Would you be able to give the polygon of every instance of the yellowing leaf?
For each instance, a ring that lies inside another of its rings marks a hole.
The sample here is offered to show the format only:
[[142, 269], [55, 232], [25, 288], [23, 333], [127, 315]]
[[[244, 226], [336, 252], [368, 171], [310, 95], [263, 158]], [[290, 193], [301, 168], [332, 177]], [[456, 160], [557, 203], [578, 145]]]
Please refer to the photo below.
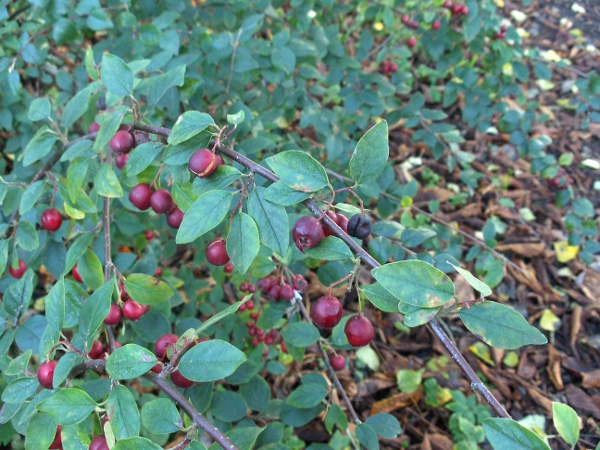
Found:
[[64, 203], [64, 206], [66, 214], [70, 217], [76, 220], [80, 220], [85, 218], [85, 213], [75, 208], [70, 207], [67, 203]]
[[468, 348], [475, 356], [490, 366], [494, 366], [488, 346], [482, 342], [477, 342]]
[[554, 332], [559, 328], [561, 324], [561, 320], [549, 309], [545, 309], [542, 314], [540, 318], [540, 327], [547, 331]]
[[377, 31], [382, 31], [384, 28], [384, 26], [382, 22], [377, 22], [373, 24], [373, 28]]
[[504, 8], [505, 5], [504, 0], [495, 0], [495, 4], [496, 4], [498, 8]]
[[554, 248], [556, 255], [557, 260], [561, 263], [566, 263], [574, 259], [577, 255], [579, 250], [579, 246], [569, 246], [567, 242], [563, 241], [554, 243]]

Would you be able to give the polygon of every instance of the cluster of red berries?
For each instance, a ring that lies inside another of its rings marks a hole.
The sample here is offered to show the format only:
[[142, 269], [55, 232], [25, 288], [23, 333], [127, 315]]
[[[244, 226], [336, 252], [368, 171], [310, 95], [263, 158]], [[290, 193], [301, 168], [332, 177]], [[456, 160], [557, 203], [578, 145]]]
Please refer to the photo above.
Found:
[[393, 74], [397, 72], [398, 68], [397, 64], [393, 62], [388, 60], [383, 60], [380, 65], [380, 68], [383, 74], [388, 76]]
[[500, 31], [491, 39], [495, 40], [504, 39], [507, 30], [507, 26], [503, 25], [500, 27]]
[[[343, 309], [341, 302], [335, 297], [330, 295], [326, 295], [319, 298], [313, 306], [311, 310], [311, 318], [316, 326], [325, 330], [329, 330], [336, 326], [342, 319]], [[349, 342], [354, 347], [361, 347], [367, 345], [374, 338], [374, 329], [369, 319], [361, 313], [350, 318], [345, 325], [344, 331]]]
[[443, 4], [442, 3], [442, 7], [451, 11], [452, 15], [457, 15], [461, 14], [466, 16], [469, 12], [469, 8], [465, 5], [461, 4], [454, 4], [449, 0], [445, 0]]
[[177, 229], [180, 227], [184, 214], [177, 206], [174, 202], [170, 192], [164, 189], [155, 190], [148, 184], [142, 183], [135, 186], [131, 191], [129, 195], [130, 202], [138, 209], [143, 211], [147, 210], [151, 207], [156, 214], [165, 214], [167, 223], [172, 228]]
[[418, 29], [419, 27], [419, 23], [411, 18], [408, 14], [404, 14], [401, 18], [402, 23], [408, 27], [409, 28], [414, 29]]
[[258, 289], [263, 293], [269, 296], [272, 300], [276, 301], [280, 300], [289, 301], [294, 298], [294, 291], [303, 291], [307, 288], [308, 284], [305, 278], [301, 274], [297, 274], [292, 277], [291, 281], [292, 285], [288, 284], [284, 277], [272, 276], [265, 277], [258, 280], [257, 285]]

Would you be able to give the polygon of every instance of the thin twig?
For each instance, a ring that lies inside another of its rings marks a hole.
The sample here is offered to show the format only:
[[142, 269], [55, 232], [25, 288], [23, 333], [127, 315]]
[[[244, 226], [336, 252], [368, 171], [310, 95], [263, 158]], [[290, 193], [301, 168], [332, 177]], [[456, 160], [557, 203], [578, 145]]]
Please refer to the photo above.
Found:
[[[104, 207], [102, 216], [103, 220], [104, 246], [104, 279], [106, 283], [110, 278], [112, 269], [111, 248], [110, 219], [110, 197], [104, 197], [103, 202]], [[106, 329], [109, 342], [109, 346], [111, 354], [115, 349], [115, 340], [112, 326], [106, 324]], [[112, 162], [112, 151], [107, 149], [107, 158], [106, 163], [110, 166]]]

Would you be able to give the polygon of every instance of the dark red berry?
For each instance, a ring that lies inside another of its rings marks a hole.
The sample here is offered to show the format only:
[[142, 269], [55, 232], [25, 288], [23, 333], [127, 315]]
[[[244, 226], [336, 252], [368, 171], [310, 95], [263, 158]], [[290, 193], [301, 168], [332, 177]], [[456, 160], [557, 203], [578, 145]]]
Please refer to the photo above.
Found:
[[284, 351], [282, 352], [287, 354], [288, 352], [288, 350], [287, 349], [284, 341], [282, 341], [281, 344], [281, 350]]
[[469, 11], [468, 5], [467, 7], [466, 5], [464, 6], [463, 7], [462, 12], [461, 10], [462, 15], [468, 15]]
[[9, 267], [9, 271], [10, 275], [14, 278], [19, 279], [24, 275], [27, 270], [27, 265], [24, 261], [19, 259], [18, 262], [18, 266], [17, 268], [13, 268], [11, 264]]
[[280, 298], [280, 286], [276, 285], [273, 285], [270, 289], [268, 293], [268, 294], [274, 301], [278, 301]]
[[166, 358], [167, 354], [167, 347], [172, 346], [179, 340], [179, 336], [172, 334], [165, 334], [159, 338], [156, 342], [154, 346], [154, 352], [157, 358], [162, 361]]
[[441, 23], [437, 20], [432, 23], [432, 29], [435, 30], [439, 30], [441, 26]]
[[461, 4], [457, 4], [452, 7], [452, 14], [454, 15], [461, 14], [464, 6]]
[[265, 340], [265, 344], [268, 345], [273, 345], [274, 341], [274, 340], [271, 336], [267, 336]]
[[371, 231], [371, 222], [369, 218], [365, 215], [360, 213], [355, 215], [349, 220], [347, 228], [349, 236], [355, 237], [362, 240], [366, 238], [370, 235]]
[[122, 313], [128, 320], [135, 321], [139, 320], [147, 311], [144, 304], [142, 305], [130, 298], [124, 304], [122, 308]]
[[58, 450], [62, 449], [62, 447], [61, 432], [62, 428], [59, 424], [56, 431], [55, 437], [53, 441], [48, 448], [50, 450]]
[[257, 285], [258, 289], [262, 292], [267, 294], [273, 285], [273, 281], [270, 277], [266, 277], [258, 280]]
[[157, 374], [160, 374], [162, 371], [162, 365], [159, 363], [156, 364], [156, 365], [151, 368], [151, 371]]
[[117, 154], [115, 158], [115, 165], [121, 170], [124, 168], [127, 163], [129, 159], [129, 154]]
[[88, 128], [88, 134], [96, 133], [100, 130], [101, 126], [101, 125], [95, 122], [94, 122], [90, 124]]
[[295, 274], [292, 279], [292, 283], [294, 290], [299, 291], [303, 291], [308, 287], [308, 283], [304, 276], [300, 274]]
[[417, 40], [415, 37], [410, 37], [407, 43], [407, 44], [410, 48], [414, 48], [416, 46]]
[[122, 310], [117, 304], [111, 303], [109, 314], [107, 316], [104, 320], [104, 324], [111, 326], [117, 325], [120, 321], [122, 316]]
[[280, 332], [276, 330], [272, 330], [269, 332], [269, 336], [273, 338], [275, 340], [279, 338], [280, 336]]
[[337, 371], [343, 370], [345, 367], [346, 360], [345, 360], [344, 356], [340, 355], [332, 355], [329, 359], [329, 361], [333, 369]]
[[401, 18], [402, 23], [407, 24], [410, 20], [410, 16], [408, 14], [404, 14]]
[[247, 292], [248, 290], [248, 283], [246, 282], [244, 282], [240, 284], [239, 289], [242, 292]]
[[250, 336], [255, 336], [257, 333], [257, 329], [255, 328], [249, 328], [249, 332]]
[[160, 214], [165, 214], [169, 212], [174, 209], [175, 205], [171, 195], [166, 189], [161, 189], [156, 191], [151, 195], [150, 200], [150, 205], [155, 213]]
[[41, 386], [47, 389], [53, 389], [53, 377], [57, 363], [57, 361], [52, 360], [42, 363], [40, 366], [37, 373], [37, 378]]
[[250, 313], [250, 317], [252, 320], [256, 320], [260, 317], [260, 313], [256, 312], [251, 314]]
[[51, 232], [57, 231], [60, 227], [63, 221], [61, 213], [55, 208], [51, 208], [44, 211], [41, 216], [41, 224], [44, 229]]
[[228, 274], [232, 273], [234, 268], [233, 264], [229, 263], [227, 264], [226, 264], [224, 268], [224, 272]]
[[292, 238], [297, 248], [303, 253], [305, 248], [314, 248], [324, 237], [323, 229], [320, 222], [314, 216], [304, 216], [297, 220], [292, 229]]
[[133, 137], [128, 131], [122, 130], [116, 133], [111, 140], [109, 144], [112, 150], [117, 153], [129, 153], [133, 148], [134, 142]]
[[[325, 214], [335, 223], [335, 224], [339, 226], [339, 215], [334, 212], [330, 210]], [[335, 234], [329, 226], [324, 223], [322, 225], [324, 237], [335, 235]]]
[[[397, 64], [392, 62], [389, 67], [389, 73], [394, 74], [392, 73], [396, 73], [398, 69], [398, 65]], [[344, 215], [338, 214], [338, 216], [346, 217]]]
[[194, 382], [186, 378], [181, 374], [179, 370], [175, 370], [177, 371], [172, 372], [170, 376], [172, 382], [178, 387], [185, 389], [190, 387], [193, 386]]
[[[105, 357], [109, 357], [108, 356], [111, 352], [109, 343], [107, 342], [104, 348], [105, 356]], [[114, 341], [114, 346], [115, 350], [122, 347], [123, 345], [123, 344], [117, 341]]]
[[331, 329], [339, 323], [342, 317], [343, 309], [341, 302], [335, 297], [327, 295], [319, 298], [311, 310], [311, 317], [313, 321], [318, 327], [326, 329]]
[[174, 229], [178, 229], [180, 226], [182, 222], [184, 215], [184, 213], [177, 207], [175, 207], [172, 211], [168, 213], [166, 219], [167, 223], [170, 227]]
[[238, 310], [241, 312], [242, 312], [246, 310], [246, 303], [244, 303], [241, 305], [240, 306]]
[[344, 329], [346, 336], [350, 344], [354, 347], [361, 347], [367, 345], [374, 338], [374, 330], [372, 325], [368, 318], [363, 315], [356, 315], [349, 319]]
[[285, 300], [288, 301], [293, 299], [294, 297], [294, 291], [292, 287], [292, 286], [286, 284], [286, 285], [281, 286], [279, 296], [281, 300]]
[[247, 308], [247, 309], [252, 310], [255, 308], [255, 305], [253, 301], [248, 301], [246, 302]]
[[145, 234], [146, 240], [149, 242], [153, 240], [155, 236], [154, 235], [152, 231], [148, 230], [146, 230], [144, 234]]
[[149, 184], [137, 184], [131, 191], [129, 195], [129, 199], [132, 204], [138, 209], [144, 211], [150, 208], [151, 204], [150, 201], [154, 191]]
[[252, 284], [249, 284], [248, 288], [248, 292], [251, 293], [255, 293], [256, 291], [256, 286]]
[[109, 450], [108, 444], [107, 443], [106, 438], [103, 434], [94, 438], [89, 447], [89, 450]]
[[[212, 174], [219, 164], [219, 160], [215, 154], [209, 149], [204, 148], [195, 152], [190, 159], [188, 166], [189, 170], [197, 176], [201, 178], [206, 178]], [[223, 161], [221, 157], [220, 161]]]
[[83, 281], [78, 270], [78, 269], [77, 265], [75, 265], [72, 270], [72, 273], [73, 277], [77, 282], [82, 283]]
[[260, 344], [260, 340], [256, 337], [251, 340], [251, 344], [256, 347], [257, 346]]
[[211, 241], [208, 245], [205, 252], [205, 256], [207, 261], [211, 264], [217, 266], [222, 266], [228, 263], [230, 259], [226, 249], [226, 240], [223, 238], [216, 238]]
[[151, 141], [150, 136], [147, 132], [141, 131], [136, 129], [133, 133], [134, 143], [134, 147], [136, 147], [144, 143], [147, 143]]
[[255, 321], [251, 321], [247, 323], [246, 322], [246, 327], [250, 329], [250, 328], [254, 328], [256, 326], [256, 322]]
[[412, 20], [408, 22], [407, 26], [412, 29], [418, 29], [419, 27], [419, 23], [416, 21]]
[[155, 271], [155, 272], [154, 276], [157, 277], [161, 277], [163, 272], [162, 268], [161, 267], [157, 267]]
[[104, 351], [104, 344], [97, 340], [95, 341], [94, 341], [91, 349], [89, 350], [88, 355], [91, 359], [96, 359], [100, 357]]

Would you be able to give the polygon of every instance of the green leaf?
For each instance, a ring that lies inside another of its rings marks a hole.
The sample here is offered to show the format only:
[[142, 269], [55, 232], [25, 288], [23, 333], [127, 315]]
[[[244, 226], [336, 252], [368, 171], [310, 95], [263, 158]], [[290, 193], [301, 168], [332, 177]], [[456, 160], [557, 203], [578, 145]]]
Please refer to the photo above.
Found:
[[537, 329], [529, 324], [525, 318], [512, 308], [493, 301], [487, 301], [473, 305], [468, 309], [464, 308], [458, 314], [467, 328], [486, 343], [496, 348], [512, 350], [527, 345], [542, 345], [547, 343], [547, 338]]
[[247, 358], [244, 353], [229, 343], [218, 339], [213, 339], [196, 345], [183, 355], [178, 366], [181, 373], [184, 377], [197, 382], [206, 382], [218, 380], [226, 377], [232, 374]]
[[87, 27], [94, 31], [101, 31], [101, 30], [113, 28], [113, 24], [108, 15], [106, 11], [99, 7], [96, 7], [91, 10], [87, 18], [86, 23]]
[[170, 145], [177, 145], [197, 135], [211, 125], [215, 125], [213, 118], [208, 114], [195, 111], [188, 111], [179, 116], [179, 117], [175, 123], [167, 140]]
[[161, 151], [165, 149], [164, 145], [158, 142], [148, 142], [140, 145], [133, 149], [133, 151], [129, 154], [129, 158], [124, 169], [125, 172], [128, 177], [137, 175], [139, 174], [149, 167], [152, 162]]
[[402, 431], [398, 419], [390, 414], [383, 413], [379, 414], [376, 414], [368, 418], [366, 422], [379, 436], [385, 439], [395, 439]]
[[63, 388], [54, 393], [53, 395], [37, 405], [37, 409], [50, 415], [57, 424], [65, 426], [80, 423], [98, 406], [89, 395], [83, 390], [76, 388]]
[[59, 331], [62, 329], [65, 317], [65, 291], [64, 278], [60, 278], [53, 286], [44, 301], [45, 305], [46, 318], [49, 324], [54, 330]]
[[286, 255], [289, 245], [289, 222], [288, 215], [284, 207], [268, 201], [265, 197], [267, 189], [262, 187], [256, 187], [249, 196], [247, 204], [248, 212], [256, 222], [258, 229], [261, 243], [268, 247], [275, 253], [279, 255]]
[[195, 178], [192, 185], [192, 192], [198, 196], [212, 190], [222, 189], [228, 186], [241, 177], [241, 172], [234, 167], [227, 165], [222, 165], [217, 167], [210, 177], [204, 178]]
[[242, 384], [239, 389], [239, 393], [244, 399], [249, 408], [255, 411], [262, 411], [267, 407], [271, 396], [271, 392], [269, 384], [265, 380], [264, 378], [258, 375], [254, 375], [249, 382]]
[[417, 260], [411, 260], [387, 264], [381, 267], [372, 270], [372, 274], [380, 284], [400, 301], [406, 303], [423, 308], [431, 308], [443, 305], [453, 298], [455, 292], [453, 283], [448, 276], [428, 263]]
[[153, 105], [157, 103], [169, 89], [175, 86], [182, 86], [184, 83], [184, 77], [186, 70], [186, 65], [180, 65], [171, 70], [166, 73], [149, 79], [144, 83], [144, 87], [147, 87], [148, 97], [148, 105]]
[[287, 326], [282, 332], [282, 336], [285, 342], [295, 347], [299, 347], [304, 348], [317, 342], [320, 338], [320, 334], [316, 327], [309, 323], [301, 322], [297, 322]]
[[580, 436], [580, 423], [576, 412], [568, 405], [556, 402], [552, 402], [553, 418], [553, 422], [555, 427], [560, 435], [567, 443], [573, 447], [577, 444]]
[[77, 158], [70, 163], [67, 172], [67, 186], [70, 202], [75, 203], [76, 202], [87, 174], [91, 159], [83, 157], [84, 158]]
[[225, 317], [236, 312], [242, 304], [249, 300], [253, 295], [248, 295], [240, 301], [233, 304], [216, 314], [212, 316], [207, 320], [199, 327], [195, 331], [198, 335], [206, 329], [219, 321]]
[[33, 278], [34, 274], [33, 270], [29, 269], [25, 273], [23, 277], [8, 287], [4, 293], [3, 302], [4, 309], [13, 317], [21, 317], [30, 303], [33, 292]]
[[164, 398], [159, 398], [144, 404], [142, 408], [141, 417], [142, 422], [145, 428], [156, 434], [168, 434], [176, 432], [184, 426], [183, 422], [179, 414], [177, 409], [171, 400]]
[[359, 441], [367, 450], [379, 450], [379, 442], [376, 433], [370, 425], [366, 423], [362, 423], [357, 426], [356, 430], [356, 434]]
[[235, 126], [239, 125], [243, 122], [245, 118], [245, 114], [244, 110], [241, 110], [234, 114], [227, 114], [227, 122]]
[[436, 315], [440, 311], [441, 307], [427, 308], [423, 308], [417, 307], [404, 303], [400, 303], [399, 307], [399, 311], [404, 314], [405, 314], [403, 322], [408, 327], [415, 327], [420, 326], [433, 320]]
[[58, 46], [59, 45], [67, 44], [71, 41], [73, 41], [79, 37], [79, 31], [77, 27], [73, 21], [66, 18], [59, 18], [54, 24], [52, 31], [52, 37]]
[[418, 228], [410, 229], [408, 228], [403, 231], [401, 238], [403, 244], [408, 247], [415, 247], [421, 244], [432, 237], [436, 236], [436, 232], [430, 229], [424, 228]]
[[94, 252], [88, 249], [83, 256], [79, 258], [77, 265], [78, 271], [86, 286], [93, 290], [98, 289], [104, 282], [104, 277], [102, 264]]
[[48, 448], [52, 443], [56, 433], [57, 425], [53, 418], [49, 415], [44, 413], [38, 413], [32, 417], [27, 427], [25, 443], [25, 450], [36, 450]]
[[141, 304], [150, 305], [170, 299], [174, 294], [173, 290], [164, 282], [156, 278], [146, 274], [131, 274], [126, 277], [125, 284], [127, 292], [131, 298]]
[[188, 183], [176, 183], [171, 186], [171, 192], [173, 199], [176, 204], [183, 212], [187, 211], [198, 197], [192, 191], [192, 186]]
[[40, 180], [31, 184], [25, 191], [22, 196], [20, 201], [19, 212], [21, 216], [28, 212], [35, 204], [39, 198], [42, 194], [44, 189], [44, 181]]
[[130, 111], [130, 109], [122, 105], [117, 107], [111, 112], [106, 112], [101, 115], [100, 123], [101, 127], [97, 134], [95, 141], [94, 139], [93, 149], [95, 153], [99, 153], [105, 149], [117, 131], [120, 125], [124, 115]]
[[1, 400], [6, 403], [21, 403], [26, 400], [34, 394], [40, 385], [36, 377], [24, 377], [12, 381], [3, 389]]
[[87, 342], [88, 346], [92, 344], [95, 333], [109, 313], [112, 293], [115, 285], [114, 279], [110, 279], [93, 293], [90, 297], [85, 300], [81, 308], [80, 319], [80, 332], [85, 342]]
[[445, 262], [450, 265], [467, 280], [470, 285], [481, 294], [481, 297], [484, 297], [492, 295], [492, 291], [490, 287], [485, 283], [477, 278], [468, 271], [457, 266], [448, 261]]
[[27, 146], [24, 151], [23, 166], [28, 166], [36, 162], [46, 156], [51, 151], [54, 144], [58, 139], [58, 136], [52, 131], [48, 129], [48, 127], [44, 126], [36, 133]]
[[387, 122], [382, 120], [366, 132], [357, 144], [349, 164], [350, 171], [353, 179], [359, 184], [364, 184], [377, 179], [383, 170], [389, 157], [388, 132]]
[[86, 251], [91, 244], [94, 239], [95, 235], [92, 233], [86, 233], [77, 238], [70, 247], [67, 253], [65, 267], [65, 269], [62, 275], [63, 276], [67, 275], [72, 269], [75, 264], [78, 260]]
[[88, 110], [90, 97], [94, 91], [98, 86], [98, 82], [94, 82], [89, 85], [80, 91], [67, 102], [63, 111], [61, 118], [61, 124], [66, 128], [70, 127]]
[[106, 411], [109, 418], [112, 430], [117, 441], [138, 436], [140, 432], [140, 416], [137, 404], [133, 395], [127, 387], [121, 385], [114, 388], [111, 392], [106, 403]]
[[331, 434], [335, 425], [342, 430], [346, 430], [348, 426], [348, 420], [344, 412], [339, 406], [335, 404], [331, 404], [328, 412], [325, 418], [325, 424], [327, 431]]
[[260, 249], [259, 234], [257, 226], [254, 220], [248, 214], [240, 213], [233, 218], [226, 242], [226, 246], [227, 252], [236, 270], [241, 273], [245, 273], [253, 262]]
[[[240, 450], [251, 450], [255, 448], [254, 445], [258, 437], [265, 428], [253, 427], [240, 427], [229, 431], [224, 435]], [[208, 450], [220, 450], [223, 448], [218, 443], [214, 443]], [[286, 447], [279, 447], [283, 450], [287, 450]]]
[[116, 175], [111, 166], [104, 162], [95, 176], [94, 185], [99, 195], [111, 198], [118, 198], [123, 196], [123, 190]]
[[423, 369], [416, 371], [406, 369], [398, 370], [396, 377], [399, 390], [404, 393], [410, 394], [414, 392], [418, 389], [421, 384], [422, 380], [422, 376], [425, 370]]
[[53, 379], [53, 386], [58, 387], [66, 380], [72, 368], [79, 364], [83, 362], [83, 358], [77, 353], [65, 353], [59, 360], [55, 368]]
[[302, 409], [315, 407], [322, 402], [328, 394], [328, 390], [316, 383], [311, 383], [309, 384], [305, 384], [300, 386], [296, 389], [286, 398], [285, 403], [291, 406]]
[[16, 234], [16, 239], [17, 245], [27, 251], [33, 251], [39, 247], [39, 241], [37, 232], [34, 225], [30, 222], [23, 220], [19, 222]]
[[138, 437], [133, 437], [128, 439], [122, 440], [116, 443], [110, 450], [161, 450], [163, 448], [146, 438]]
[[150, 370], [157, 362], [156, 356], [150, 351], [136, 344], [128, 344], [116, 349], [109, 357], [106, 363], [106, 371], [112, 378], [121, 380], [132, 379], [141, 376]]
[[266, 159], [267, 164], [280, 179], [285, 184], [292, 189], [303, 192], [314, 192], [324, 187], [329, 183], [328, 178], [324, 168], [320, 163], [307, 153], [303, 151], [292, 150], [279, 153]]
[[281, 181], [272, 184], [266, 189], [265, 196], [265, 200], [269, 201], [275, 204], [283, 206], [293, 206], [305, 200], [310, 197], [310, 193], [297, 191], [291, 188]]
[[133, 85], [133, 73], [126, 63], [123, 60], [116, 56], [111, 54], [103, 54], [100, 70], [101, 80], [109, 92], [117, 96], [127, 96], [132, 93]]
[[320, 260], [330, 260], [328, 261], [351, 259], [353, 258], [353, 254], [347, 245], [340, 238], [333, 236], [328, 236], [320, 241], [316, 247], [305, 249], [305, 254], [309, 257]]
[[379, 283], [376, 282], [363, 288], [362, 291], [373, 305], [382, 311], [393, 313], [398, 313], [399, 301]]
[[202, 195], [196, 200], [185, 214], [182, 222], [176, 237], [176, 244], [182, 244], [191, 242], [219, 225], [228, 212], [233, 196], [231, 192], [220, 190], [213, 190]]
[[28, 119], [31, 121], [37, 121], [42, 120], [50, 116], [51, 110], [51, 105], [49, 100], [45, 98], [36, 98], [31, 102], [29, 106]]
[[550, 450], [550, 447], [537, 435], [532, 431], [528, 429], [511, 419], [490, 418], [482, 422], [486, 437], [495, 450], [515, 449], [524, 450]]

